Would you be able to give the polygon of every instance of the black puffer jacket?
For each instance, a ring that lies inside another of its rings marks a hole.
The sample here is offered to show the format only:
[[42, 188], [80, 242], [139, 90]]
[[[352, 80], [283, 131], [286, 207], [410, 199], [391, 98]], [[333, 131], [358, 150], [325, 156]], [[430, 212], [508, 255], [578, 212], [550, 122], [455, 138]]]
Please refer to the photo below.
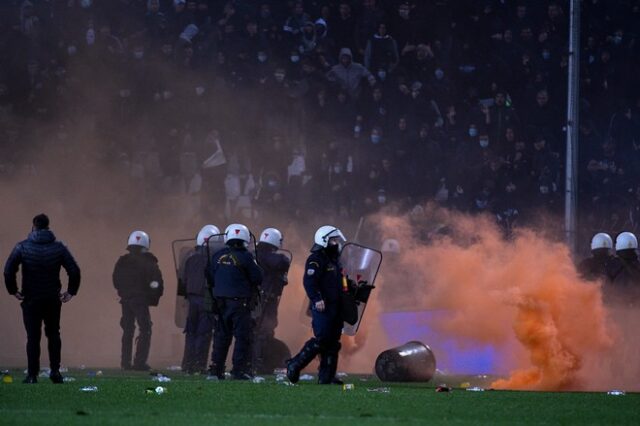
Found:
[[116, 263], [113, 273], [113, 283], [122, 301], [141, 301], [153, 306], [157, 306], [163, 293], [163, 280], [161, 272], [158, 266], [158, 260], [151, 252], [143, 251], [139, 246], [129, 246], [127, 249], [129, 253], [120, 257]]
[[26, 300], [57, 298], [61, 291], [60, 270], [63, 266], [69, 276], [68, 292], [73, 295], [77, 294], [80, 283], [80, 269], [68, 249], [62, 242], [56, 241], [55, 235], [48, 229], [32, 231], [26, 240], [18, 243], [7, 260], [4, 271], [5, 282], [8, 292], [13, 295], [18, 291], [16, 275], [21, 264], [22, 266], [22, 293]]
[[263, 271], [263, 277], [262, 288], [267, 296], [272, 297], [278, 297], [282, 295], [283, 287], [288, 284], [288, 272], [290, 265], [290, 259], [282, 253], [276, 251], [275, 247], [272, 248], [268, 245], [260, 242], [257, 247], [257, 260]]

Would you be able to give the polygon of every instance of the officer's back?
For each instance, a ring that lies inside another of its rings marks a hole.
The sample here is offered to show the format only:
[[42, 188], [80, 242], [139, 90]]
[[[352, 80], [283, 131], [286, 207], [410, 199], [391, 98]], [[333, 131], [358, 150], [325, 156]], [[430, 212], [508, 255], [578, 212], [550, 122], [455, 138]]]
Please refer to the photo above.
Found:
[[265, 244], [260, 243], [257, 249], [257, 255], [264, 274], [262, 285], [263, 290], [268, 295], [277, 297], [282, 295], [283, 290], [283, 286], [287, 284], [288, 280], [287, 276], [290, 265], [290, 261], [288, 257]]
[[260, 268], [256, 263], [251, 253], [247, 249], [240, 240], [229, 241], [226, 247], [215, 253], [211, 262], [213, 282], [213, 295], [216, 297], [232, 297], [251, 298], [253, 294], [254, 289], [262, 283], [262, 272]]
[[[150, 305], [157, 305], [162, 292], [162, 277], [159, 272], [157, 258], [151, 253], [138, 246], [128, 246], [128, 253], [120, 257], [115, 266], [113, 274], [113, 282], [120, 298], [129, 300], [136, 299], [148, 301]], [[155, 282], [158, 286], [150, 286]]]
[[611, 282], [609, 285], [605, 285], [604, 290], [605, 299], [608, 303], [623, 306], [640, 306], [640, 263], [637, 252], [638, 245], [636, 237], [631, 233], [627, 232], [623, 232], [616, 238], [616, 257], [611, 263], [610, 268]]

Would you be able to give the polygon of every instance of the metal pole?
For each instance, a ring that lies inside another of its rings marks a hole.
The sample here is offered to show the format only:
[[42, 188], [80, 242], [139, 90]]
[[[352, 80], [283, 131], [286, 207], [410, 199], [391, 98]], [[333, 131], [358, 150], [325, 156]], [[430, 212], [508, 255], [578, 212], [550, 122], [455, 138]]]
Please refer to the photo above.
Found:
[[579, 64], [580, 30], [580, 0], [570, 0], [570, 19], [568, 69], [568, 91], [566, 135], [566, 157], [565, 180], [565, 240], [572, 252], [576, 254], [577, 202], [577, 184], [578, 174], [577, 167], [579, 116]]

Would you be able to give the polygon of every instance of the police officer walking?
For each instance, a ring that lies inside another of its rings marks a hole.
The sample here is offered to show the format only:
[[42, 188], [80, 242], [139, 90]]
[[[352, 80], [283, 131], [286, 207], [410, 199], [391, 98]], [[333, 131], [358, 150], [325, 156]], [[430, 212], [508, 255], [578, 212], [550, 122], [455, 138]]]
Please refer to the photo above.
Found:
[[[150, 349], [152, 329], [149, 306], [157, 306], [163, 293], [163, 280], [157, 258], [149, 251], [150, 239], [147, 233], [142, 231], [134, 231], [129, 236], [127, 249], [128, 253], [120, 257], [116, 263], [113, 273], [113, 283], [121, 300], [122, 312], [120, 323], [123, 330], [121, 357], [121, 369], [128, 370], [146, 371], [151, 370], [147, 362]], [[133, 341], [136, 321], [139, 329], [135, 357], [132, 362]]]
[[189, 374], [206, 371], [209, 349], [211, 345], [214, 323], [213, 314], [207, 311], [205, 304], [205, 296], [208, 291], [205, 275], [209, 256], [214, 253], [209, 253], [208, 247], [211, 238], [221, 233], [215, 225], [206, 225], [198, 232], [195, 249], [186, 260], [184, 264], [183, 278], [189, 305], [185, 330], [186, 337], [185, 342], [185, 350], [182, 365], [183, 371]]
[[307, 341], [299, 353], [287, 362], [287, 376], [292, 383], [298, 382], [301, 370], [305, 367], [320, 353], [320, 363], [318, 380], [320, 384], [342, 384], [335, 376], [337, 370], [338, 356], [341, 348], [340, 339], [343, 326], [343, 320], [340, 307], [340, 294], [342, 286], [342, 269], [339, 258], [342, 244], [346, 239], [340, 230], [333, 226], [322, 226], [316, 232], [311, 253], [306, 262], [303, 282], [306, 293], [310, 301], [314, 337]]
[[591, 250], [592, 256], [583, 260], [578, 266], [578, 270], [581, 276], [587, 280], [595, 280], [599, 279], [610, 280], [610, 269], [613, 263], [614, 258], [611, 253], [613, 246], [613, 240], [607, 233], [597, 233], [592, 237], [591, 244]]
[[[24, 323], [27, 334], [27, 352], [28, 362], [27, 377], [22, 382], [35, 385], [40, 368], [40, 349], [41, 331], [43, 322], [48, 342], [51, 381], [56, 384], [63, 383], [63, 378], [60, 372], [61, 354], [60, 322], [61, 304], [70, 301], [77, 293], [80, 283], [80, 270], [72, 255], [63, 243], [58, 241], [49, 228], [49, 219], [44, 213], [34, 217], [32, 231], [26, 240], [17, 244], [7, 260], [4, 271], [5, 282], [8, 292], [21, 302]], [[59, 275], [61, 266], [67, 272], [69, 280], [66, 292], [61, 293], [61, 283]], [[16, 276], [20, 265], [22, 269], [22, 287], [18, 288]]]
[[275, 330], [278, 324], [277, 315], [279, 305], [284, 286], [289, 282], [287, 276], [290, 265], [290, 258], [277, 251], [282, 248], [283, 236], [277, 228], [267, 228], [261, 234], [257, 249], [257, 258], [263, 270], [264, 276], [262, 286], [262, 309], [261, 314], [257, 321], [255, 332], [253, 368], [258, 373], [266, 372], [264, 362], [267, 352], [275, 337]]
[[252, 301], [259, 289], [262, 282], [262, 271], [247, 248], [251, 240], [251, 236], [248, 228], [241, 224], [232, 224], [226, 228], [224, 236], [226, 247], [214, 254], [208, 272], [208, 278], [213, 289], [213, 294], [217, 312], [214, 334], [214, 343], [210, 373], [224, 380], [225, 362], [232, 339], [236, 339], [232, 358], [233, 364], [232, 376], [239, 380], [246, 380], [251, 378], [251, 346], [253, 323], [251, 312], [252, 308]]

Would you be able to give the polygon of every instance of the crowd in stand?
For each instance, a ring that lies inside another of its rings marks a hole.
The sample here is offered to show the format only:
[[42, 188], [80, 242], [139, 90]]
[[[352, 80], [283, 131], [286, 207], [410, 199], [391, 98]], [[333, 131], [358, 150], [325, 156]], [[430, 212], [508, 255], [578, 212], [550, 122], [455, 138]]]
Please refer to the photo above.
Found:
[[[127, 179], [125, 187], [138, 194], [165, 194], [187, 197], [191, 210], [234, 217], [330, 215], [352, 220], [382, 207], [408, 210], [429, 200], [461, 211], [492, 214], [507, 232], [519, 224], [535, 223], [543, 213], [561, 217], [564, 207], [565, 122], [568, 55], [568, 1], [556, 0], [529, 1], [503, 0], [304, 0], [7, 0], [0, 7], [0, 176], [4, 179], [26, 178], [37, 173], [36, 154], [43, 143], [64, 152], [67, 140], [82, 138], [98, 141], [86, 161], [119, 171]], [[634, 78], [640, 73], [640, 0], [586, 0], [582, 2], [580, 65], [579, 206], [581, 227], [588, 239], [594, 231], [640, 231], [640, 86]]]

